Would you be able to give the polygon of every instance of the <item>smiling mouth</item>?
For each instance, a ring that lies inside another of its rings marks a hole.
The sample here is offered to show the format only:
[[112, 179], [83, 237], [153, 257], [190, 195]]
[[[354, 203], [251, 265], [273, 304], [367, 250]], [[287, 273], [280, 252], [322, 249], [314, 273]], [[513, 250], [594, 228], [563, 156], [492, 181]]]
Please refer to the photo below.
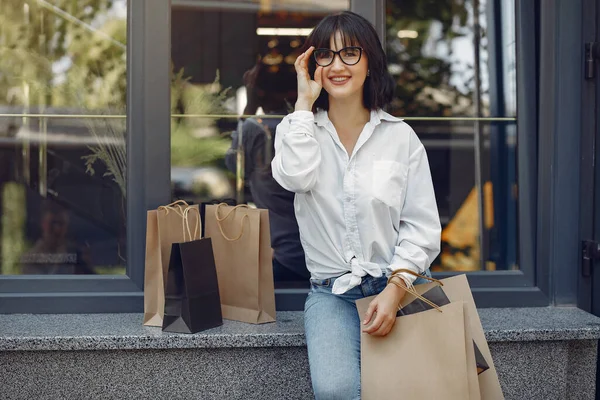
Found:
[[347, 82], [350, 78], [351, 77], [333, 77], [328, 79], [335, 84], [342, 84]]

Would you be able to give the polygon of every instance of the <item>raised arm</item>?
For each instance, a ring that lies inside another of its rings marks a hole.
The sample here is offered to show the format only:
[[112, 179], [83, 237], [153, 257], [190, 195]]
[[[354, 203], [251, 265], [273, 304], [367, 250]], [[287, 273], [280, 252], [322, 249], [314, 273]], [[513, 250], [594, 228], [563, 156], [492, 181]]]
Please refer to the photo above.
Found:
[[322, 90], [322, 67], [317, 67], [313, 81], [308, 71], [308, 62], [314, 50], [312, 45], [308, 50], [300, 55], [295, 62], [298, 84], [298, 96], [295, 108], [295, 112], [285, 118], [277, 127], [275, 142], [275, 156], [272, 162], [273, 177], [281, 186], [290, 191], [298, 193], [308, 192], [316, 183], [318, 170], [321, 160], [321, 154], [319, 144], [315, 137], [314, 116], [311, 108]]
[[321, 155], [319, 143], [314, 136], [314, 114], [310, 111], [296, 111], [284, 119], [277, 127], [275, 139], [275, 156], [272, 162], [272, 171], [274, 179], [285, 189], [296, 193], [303, 193], [311, 190], [317, 180], [318, 168], [321, 161]]

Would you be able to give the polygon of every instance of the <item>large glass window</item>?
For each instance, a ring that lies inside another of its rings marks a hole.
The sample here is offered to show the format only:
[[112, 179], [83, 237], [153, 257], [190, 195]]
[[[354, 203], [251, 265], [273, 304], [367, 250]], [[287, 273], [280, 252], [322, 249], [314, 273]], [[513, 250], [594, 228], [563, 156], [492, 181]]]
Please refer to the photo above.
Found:
[[514, 0], [386, 0], [386, 47], [390, 71], [397, 82], [396, 93], [390, 112], [405, 119], [414, 129], [427, 149], [443, 228], [442, 239], [442, 252], [431, 268], [436, 271], [518, 270], [517, 185], [516, 152], [517, 148], [516, 93], [515, 7]]
[[[411, 124], [423, 142], [428, 152], [443, 227], [442, 252], [432, 266], [433, 271], [518, 270], [517, 183], [516, 153], [517, 149], [515, 16], [514, 1], [464, 0], [387, 0], [386, 5], [385, 41], [390, 71], [397, 82], [395, 99], [388, 111]], [[295, 76], [293, 64], [305, 37], [322, 17], [333, 12], [350, 8], [350, 1], [321, 2], [295, 1], [270, 2], [254, 1], [209, 2], [210, 1], [173, 1], [172, 20], [172, 136], [171, 141], [173, 198], [199, 202], [228, 199], [271, 210], [271, 220], [277, 224], [275, 210], [291, 214], [291, 195], [277, 194], [268, 170], [276, 124], [292, 109], [295, 99]], [[287, 208], [278, 208], [285, 197]]]
[[126, 86], [126, 0], [56, 0], [50, 1], [0, 0], [0, 274], [8, 275], [89, 274], [125, 274], [126, 173], [125, 118]]
[[306, 285], [308, 276], [293, 210], [293, 195], [280, 187], [271, 177], [270, 164], [273, 153], [275, 128], [284, 116], [293, 110], [296, 99], [296, 76], [293, 64], [306, 37], [319, 20], [330, 13], [350, 9], [349, 0], [341, 0], [317, 2], [304, 0], [264, 1], [219, 1], [172, 2], [172, 121], [171, 142], [173, 198], [196, 202], [219, 201], [246, 203], [270, 211], [271, 233], [275, 282], [280, 287], [297, 282]]

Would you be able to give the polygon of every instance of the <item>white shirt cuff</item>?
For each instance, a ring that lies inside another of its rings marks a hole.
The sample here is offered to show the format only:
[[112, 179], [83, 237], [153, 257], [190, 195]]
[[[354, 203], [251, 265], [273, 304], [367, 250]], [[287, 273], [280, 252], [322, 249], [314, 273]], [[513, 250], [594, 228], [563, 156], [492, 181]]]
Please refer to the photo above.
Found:
[[[422, 272], [418, 270], [418, 268], [411, 263], [407, 261], [403, 262], [390, 265], [386, 271], [386, 275], [389, 279], [393, 272], [399, 269], [407, 269], [413, 271], [418, 274], [422, 274]], [[411, 274], [404, 272], [402, 272], [396, 275], [403, 279], [407, 286], [412, 286], [417, 277]]]
[[314, 114], [312, 111], [302, 110], [298, 110], [296, 111], [295, 111], [289, 115], [290, 121], [291, 122], [295, 119], [300, 119], [304, 121], [310, 120], [314, 121]]

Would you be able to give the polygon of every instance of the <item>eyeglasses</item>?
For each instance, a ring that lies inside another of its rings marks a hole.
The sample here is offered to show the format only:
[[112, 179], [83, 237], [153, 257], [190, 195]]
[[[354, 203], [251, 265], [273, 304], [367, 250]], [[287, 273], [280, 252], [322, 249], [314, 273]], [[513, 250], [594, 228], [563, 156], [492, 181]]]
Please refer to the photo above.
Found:
[[322, 67], [326, 67], [333, 63], [336, 54], [338, 55], [343, 63], [347, 65], [355, 65], [360, 61], [362, 53], [362, 48], [360, 47], [352, 46], [343, 48], [338, 51], [334, 51], [330, 49], [321, 48], [314, 50], [313, 54], [315, 60], [318, 65]]

